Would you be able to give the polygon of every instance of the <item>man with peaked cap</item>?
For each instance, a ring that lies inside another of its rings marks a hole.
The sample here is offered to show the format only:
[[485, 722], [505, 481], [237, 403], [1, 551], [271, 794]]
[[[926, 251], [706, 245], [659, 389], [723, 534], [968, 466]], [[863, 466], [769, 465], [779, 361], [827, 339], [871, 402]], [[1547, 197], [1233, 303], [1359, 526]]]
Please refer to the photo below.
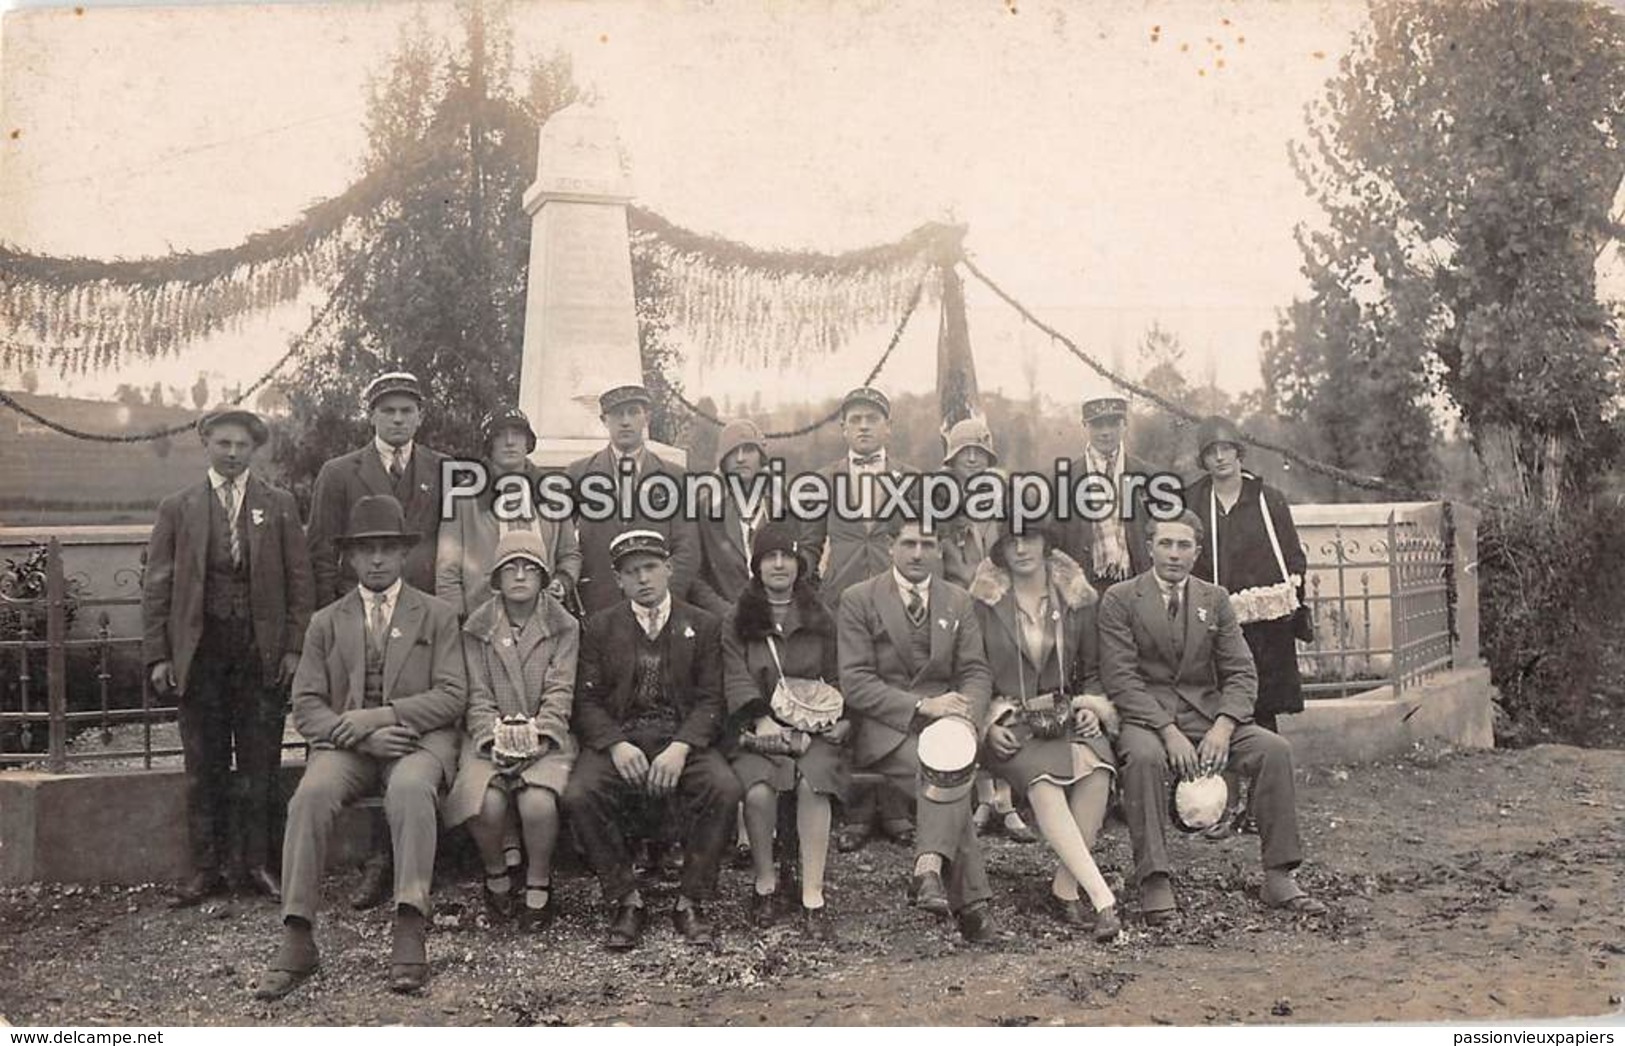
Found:
[[[409, 528], [420, 537], [407, 553], [402, 573], [407, 583], [423, 593], [434, 594], [436, 555], [440, 525], [441, 463], [447, 456], [414, 440], [423, 418], [424, 391], [416, 375], [394, 370], [378, 375], [365, 389], [362, 397], [374, 435], [369, 444], [323, 463], [314, 485], [306, 536], [315, 580], [315, 607], [324, 607], [354, 588], [357, 580], [338, 544], [354, 504], [364, 496], [392, 496], [402, 506]], [[373, 855], [364, 863], [362, 877], [349, 902], [358, 909], [372, 908], [387, 896], [389, 877], [387, 842], [379, 831], [373, 841]]]
[[607, 550], [625, 599], [590, 616], [582, 629], [572, 727], [582, 746], [564, 794], [564, 807], [579, 847], [598, 876], [604, 898], [617, 906], [605, 943], [609, 950], [629, 950], [639, 943], [647, 918], [622, 827], [626, 802], [676, 796], [683, 808], [686, 829], [680, 894], [673, 916], [674, 927], [689, 943], [711, 943], [715, 931], [702, 906], [715, 898], [721, 858], [730, 839], [742, 786], [716, 746], [725, 714], [719, 618], [676, 598], [670, 590], [671, 553], [665, 537], [656, 530], [628, 530], [615, 537]]
[[438, 834], [437, 803], [456, 768], [461, 723], [467, 701], [465, 664], [456, 614], [445, 603], [416, 589], [402, 578], [404, 563], [422, 537], [408, 528], [400, 504], [390, 495], [366, 495], [355, 503], [339, 545], [358, 584], [312, 617], [293, 685], [293, 714], [296, 727], [311, 747], [305, 771], [289, 805], [283, 852], [283, 937], [278, 951], [254, 992], [258, 999], [276, 999], [294, 991], [319, 965], [314, 930], [328, 845], [339, 813], [349, 802], [382, 789], [394, 858], [394, 923], [389, 988], [397, 993], [416, 992], [427, 984], [426, 928], [430, 915], [430, 889]]
[[[1150, 518], [1146, 505], [1145, 486], [1133, 487], [1127, 519], [1119, 504], [1107, 520], [1091, 521], [1080, 518], [1075, 511], [1059, 527], [1061, 549], [1080, 564], [1097, 592], [1103, 594], [1112, 584], [1142, 574], [1150, 565], [1145, 529]], [[1074, 489], [1091, 473], [1108, 477], [1118, 498], [1123, 497], [1125, 475], [1152, 476], [1151, 466], [1128, 453], [1125, 443], [1128, 400], [1118, 395], [1103, 395], [1084, 400], [1081, 413], [1088, 432], [1083, 454], [1071, 462], [1071, 479]]]
[[751, 578], [749, 559], [755, 534], [769, 521], [772, 502], [771, 479], [762, 484], [763, 497], [748, 509], [736, 496], [728, 477], [737, 477], [740, 490], [749, 498], [755, 477], [765, 473], [769, 461], [765, 438], [759, 426], [751, 419], [735, 419], [723, 426], [718, 445], [718, 471], [725, 482], [720, 513], [707, 496], [701, 502], [696, 523], [702, 555], [700, 574], [691, 590], [691, 602], [721, 617], [730, 612]]
[[[174, 897], [176, 907], [195, 904], [223, 887], [221, 872], [234, 849], [248, 887], [277, 899], [281, 890], [269, 858], [272, 815], [279, 802], [278, 781], [286, 693], [297, 665], [312, 606], [312, 576], [294, 497], [249, 473], [252, 454], [269, 439], [267, 423], [249, 410], [223, 409], [204, 416], [197, 426], [210, 464], [205, 479], [163, 500], [150, 538], [143, 581], [144, 655], [155, 692], [176, 697], [186, 777], [187, 816], [194, 875]], [[234, 751], [238, 774], [230, 775]]]
[[307, 540], [316, 581], [316, 606], [323, 607], [354, 587], [356, 579], [337, 547], [337, 537], [343, 533], [352, 506], [363, 496], [392, 495], [402, 506], [408, 525], [419, 537], [404, 564], [404, 578], [416, 589], [433, 595], [436, 547], [440, 521], [441, 463], [447, 456], [414, 440], [423, 419], [424, 391], [417, 377], [404, 371], [382, 373], [369, 384], [362, 395], [374, 436], [367, 445], [323, 463], [314, 484]]
[[[832, 616], [837, 616], [841, 595], [852, 585], [890, 570], [890, 547], [895, 523], [875, 518], [885, 497], [877, 488], [876, 477], [884, 475], [902, 476], [919, 470], [890, 459], [889, 450], [891, 435], [889, 398], [879, 389], [865, 385], [847, 392], [840, 407], [840, 425], [848, 454], [818, 470], [830, 488], [832, 498], [837, 498], [836, 477], [851, 486], [851, 501], [864, 507], [857, 518], [845, 518], [833, 505], [823, 518], [807, 524], [805, 534], [809, 559], [820, 576], [820, 596]], [[889, 785], [855, 787], [845, 808], [845, 824], [835, 838], [840, 852], [861, 850], [876, 830], [903, 845], [912, 845], [914, 831], [906, 796]]]
[[[610, 542], [625, 529], [643, 529], [660, 533], [669, 550], [671, 571], [670, 590], [677, 598], [688, 599], [702, 560], [695, 524], [680, 509], [667, 520], [650, 519], [637, 498], [630, 514], [597, 521], [577, 516], [577, 536], [582, 561], [578, 588], [584, 612], [588, 615], [619, 603], [623, 599], [609, 552]], [[652, 398], [642, 385], [626, 385], [609, 389], [600, 396], [600, 416], [610, 438], [607, 447], [566, 467], [579, 495], [583, 477], [594, 474], [611, 477], [618, 492], [622, 473], [630, 474], [635, 485], [658, 472], [670, 476], [682, 490], [684, 470], [661, 459], [646, 444]], [[663, 505], [653, 502], [650, 507], [663, 512]], [[662, 499], [652, 495], [652, 502]]]

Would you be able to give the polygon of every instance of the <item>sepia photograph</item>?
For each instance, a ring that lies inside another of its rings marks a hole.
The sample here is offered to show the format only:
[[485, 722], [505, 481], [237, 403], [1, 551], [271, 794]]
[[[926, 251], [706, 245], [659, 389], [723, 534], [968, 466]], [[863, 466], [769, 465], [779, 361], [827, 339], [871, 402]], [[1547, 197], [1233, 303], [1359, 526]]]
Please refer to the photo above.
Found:
[[[138, 3], [7, 0], [0, 5], [0, 1012], [12, 1042], [149, 1042], [193, 1028], [1111, 1027], [1141, 1041], [1165, 1028], [1392, 1026], [1410, 1041], [1611, 1043], [1625, 1004], [1625, 7], [1603, 0], [601, 0], [345, 0]], [[152, 1038], [30, 1038], [9, 1029], [147, 1029]], [[1557, 1023], [1555, 1038], [1478, 1037]]]

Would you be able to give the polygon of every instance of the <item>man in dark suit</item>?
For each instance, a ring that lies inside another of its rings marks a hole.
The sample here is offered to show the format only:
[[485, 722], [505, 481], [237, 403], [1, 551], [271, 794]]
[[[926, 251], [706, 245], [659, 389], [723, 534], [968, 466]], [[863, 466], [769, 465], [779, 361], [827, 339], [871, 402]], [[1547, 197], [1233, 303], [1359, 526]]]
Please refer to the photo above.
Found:
[[[841, 404], [841, 431], [848, 449], [845, 457], [818, 470], [836, 497], [836, 476], [847, 482], [852, 503], [863, 508], [854, 518], [832, 510], [807, 526], [805, 539], [811, 561], [819, 572], [821, 597], [832, 616], [837, 616], [842, 595], [848, 587], [890, 570], [894, 521], [878, 518], [884, 495], [877, 489], [876, 476], [900, 477], [918, 470], [890, 459], [890, 401], [880, 389], [866, 386], [849, 391]], [[913, 844], [913, 825], [908, 816], [906, 797], [891, 787], [856, 787], [845, 810], [845, 824], [836, 836], [836, 848], [844, 853], [862, 849], [876, 829], [904, 846]]]
[[1262, 896], [1266, 905], [1306, 914], [1324, 913], [1325, 906], [1302, 891], [1292, 873], [1302, 860], [1289, 742], [1252, 723], [1258, 676], [1226, 590], [1189, 575], [1203, 540], [1201, 520], [1188, 510], [1176, 520], [1150, 523], [1147, 549], [1153, 569], [1108, 589], [1099, 609], [1102, 684], [1124, 721], [1117, 745], [1122, 761], [1123, 805], [1131, 833], [1142, 911], [1151, 926], [1170, 922], [1177, 913], [1166, 849], [1170, 773], [1187, 780], [1232, 769], [1253, 779], [1253, 805], [1259, 828], [1265, 879]]
[[685, 808], [686, 834], [680, 895], [673, 916], [675, 928], [691, 943], [710, 943], [714, 930], [701, 905], [715, 897], [721, 857], [728, 843], [743, 790], [725, 758], [715, 748], [725, 711], [719, 619], [670, 595], [671, 555], [663, 534], [637, 529], [617, 536], [608, 551], [626, 600], [589, 616], [582, 630], [572, 727], [582, 746], [565, 791], [564, 805], [577, 842], [600, 880], [603, 896], [617, 905], [605, 946], [616, 951], [637, 946], [647, 919], [620, 822], [628, 800], [676, 796]]
[[[251, 411], [228, 409], [205, 415], [198, 426], [210, 464], [205, 480], [163, 500], [149, 542], [143, 586], [144, 653], [155, 692], [176, 694], [187, 784], [187, 815], [194, 874], [174, 897], [175, 907], [193, 905], [222, 888], [222, 864], [234, 849], [247, 885], [269, 897], [280, 897], [280, 887], [269, 861], [272, 814], [279, 800], [277, 781], [287, 688], [294, 674], [312, 607], [311, 572], [294, 497], [249, 473], [250, 457], [270, 436], [265, 422]], [[230, 773], [234, 749], [239, 773], [233, 783]]]
[[[1150, 518], [1145, 487], [1124, 485], [1123, 476], [1151, 476], [1150, 465], [1128, 453], [1125, 443], [1128, 400], [1117, 396], [1100, 396], [1084, 401], [1081, 412], [1089, 434], [1084, 453], [1070, 463], [1074, 490], [1089, 473], [1108, 477], [1118, 501], [1112, 518], [1098, 522], [1082, 519], [1075, 512], [1059, 527], [1061, 548], [1082, 566], [1090, 581], [1102, 595], [1111, 585], [1141, 574], [1150, 567], [1146, 528]], [[1122, 511], [1126, 499], [1128, 512]]]
[[701, 503], [696, 524], [702, 554], [700, 574], [691, 588], [691, 602], [721, 618], [732, 610], [751, 577], [749, 561], [754, 535], [769, 518], [772, 497], [764, 483], [764, 496], [753, 515], [747, 513], [728, 485], [729, 476], [737, 476], [742, 491], [749, 493], [755, 477], [765, 471], [768, 461], [765, 438], [755, 421], [735, 418], [723, 427], [718, 444], [718, 471], [724, 482], [720, 514], [708, 498]]
[[296, 727], [311, 746], [305, 772], [289, 805], [282, 860], [284, 883], [282, 944], [256, 989], [257, 999], [276, 999], [288, 994], [314, 972], [319, 961], [313, 932], [329, 841], [336, 819], [346, 803], [381, 789], [394, 852], [395, 917], [389, 986], [393, 992], [414, 992], [427, 984], [426, 925], [438, 830], [436, 801], [455, 771], [467, 686], [457, 615], [447, 604], [415, 589], [401, 577], [404, 563], [421, 536], [408, 531], [400, 505], [392, 496], [367, 496], [356, 502], [340, 546], [359, 585], [313, 615], [293, 684], [293, 713]]
[[[926, 725], [947, 715], [962, 718], [979, 731], [990, 702], [992, 678], [970, 594], [935, 575], [941, 563], [937, 536], [925, 534], [917, 522], [902, 522], [890, 547], [892, 569], [848, 588], [841, 599], [838, 634], [841, 686], [848, 715], [854, 720], [853, 767], [882, 773], [905, 789], [914, 790], [919, 773], [918, 736]], [[956, 912], [963, 937], [978, 943], [993, 938], [988, 902], [991, 892], [971, 816], [970, 779], [949, 793], [921, 786], [918, 797], [916, 858], [911, 891], [916, 905], [937, 913]]]
[[424, 391], [416, 376], [406, 372], [388, 372], [373, 379], [363, 394], [374, 436], [367, 445], [323, 463], [314, 485], [307, 540], [316, 583], [316, 607], [324, 607], [355, 587], [357, 579], [338, 547], [338, 537], [344, 533], [352, 506], [363, 496], [392, 495], [402, 506], [408, 527], [420, 537], [405, 558], [404, 577], [417, 591], [432, 594], [440, 517], [441, 463], [447, 456], [414, 440], [423, 418]]
[[[307, 535], [316, 586], [316, 608], [324, 607], [353, 589], [357, 580], [337, 540], [346, 527], [353, 504], [365, 496], [392, 496], [403, 507], [408, 527], [420, 537], [406, 554], [403, 575], [407, 583], [422, 593], [435, 593], [435, 569], [440, 525], [441, 463], [447, 456], [414, 440], [422, 421], [423, 389], [416, 376], [406, 372], [387, 372], [373, 379], [362, 395], [375, 436], [369, 444], [323, 463], [315, 482]], [[353, 908], [366, 909], [381, 903], [388, 894], [390, 875], [388, 839], [376, 828], [370, 858], [364, 863], [362, 876], [349, 901]]]
[[[577, 517], [577, 528], [582, 570], [577, 589], [587, 616], [620, 603], [622, 595], [608, 549], [611, 542], [619, 533], [633, 528], [660, 532], [670, 552], [670, 592], [679, 599], [688, 599], [702, 560], [696, 528], [681, 509], [667, 520], [651, 520], [636, 500], [631, 513], [597, 521]], [[663, 460], [646, 446], [651, 397], [643, 386], [620, 386], [607, 391], [600, 396], [601, 417], [611, 440], [603, 450], [570, 464], [565, 471], [579, 489], [583, 477], [593, 473], [613, 478], [618, 487], [623, 472], [629, 474], [635, 484], [658, 472], [672, 477], [681, 491], [684, 470]]]

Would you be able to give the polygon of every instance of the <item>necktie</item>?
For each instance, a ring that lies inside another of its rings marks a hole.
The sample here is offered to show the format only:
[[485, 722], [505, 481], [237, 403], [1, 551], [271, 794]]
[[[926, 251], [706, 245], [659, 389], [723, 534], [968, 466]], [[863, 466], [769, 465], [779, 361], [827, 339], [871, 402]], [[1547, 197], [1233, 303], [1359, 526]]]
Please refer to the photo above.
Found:
[[386, 599], [383, 593], [374, 594], [369, 621], [369, 631], [374, 650], [381, 657], [384, 652], [386, 644], [385, 637], [385, 630], [387, 623], [385, 615]]
[[651, 640], [657, 639], [663, 624], [659, 607], [647, 610], [643, 616], [643, 624], [647, 637]]
[[240, 539], [235, 520], [236, 497], [234, 480], [230, 480], [220, 486], [220, 499], [223, 505], [229, 538], [231, 559], [234, 566], [241, 566], [241, 554]]
[[1168, 603], [1168, 617], [1171, 623], [1177, 621], [1180, 610], [1180, 595], [1178, 587], [1170, 590], [1170, 597]]
[[881, 462], [883, 453], [878, 451], [867, 455], [855, 455], [852, 459], [853, 466], [859, 468], [867, 468], [878, 466]]
[[915, 628], [919, 628], [925, 623], [926, 615], [926, 604], [917, 588], [910, 588], [909, 593], [909, 601], [907, 605], [907, 612], [910, 622]]
[[404, 473], [404, 456], [402, 448], [396, 447], [393, 451], [391, 464], [389, 470], [392, 480], [398, 482]]

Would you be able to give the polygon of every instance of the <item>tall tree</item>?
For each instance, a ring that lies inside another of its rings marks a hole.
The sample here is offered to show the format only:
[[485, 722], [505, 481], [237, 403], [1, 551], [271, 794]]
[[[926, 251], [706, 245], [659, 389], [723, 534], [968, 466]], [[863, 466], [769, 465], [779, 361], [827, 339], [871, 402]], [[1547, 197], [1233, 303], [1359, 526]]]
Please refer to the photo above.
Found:
[[1334, 455], [1357, 464], [1363, 446], [1381, 471], [1404, 473], [1406, 459], [1433, 443], [1432, 423], [1421, 423], [1429, 390], [1442, 394], [1459, 413], [1492, 487], [1516, 502], [1554, 507], [1583, 494], [1617, 451], [1610, 419], [1617, 389], [1619, 337], [1612, 314], [1598, 299], [1594, 264], [1619, 229], [1609, 211], [1625, 170], [1625, 33], [1615, 12], [1584, 0], [1485, 0], [1447, 5], [1420, 0], [1371, 0], [1370, 22], [1321, 99], [1307, 109], [1308, 135], [1292, 152], [1300, 177], [1326, 214], [1326, 229], [1300, 235], [1313, 297], [1290, 308], [1267, 347], [1267, 380], [1281, 408], [1317, 414]]

